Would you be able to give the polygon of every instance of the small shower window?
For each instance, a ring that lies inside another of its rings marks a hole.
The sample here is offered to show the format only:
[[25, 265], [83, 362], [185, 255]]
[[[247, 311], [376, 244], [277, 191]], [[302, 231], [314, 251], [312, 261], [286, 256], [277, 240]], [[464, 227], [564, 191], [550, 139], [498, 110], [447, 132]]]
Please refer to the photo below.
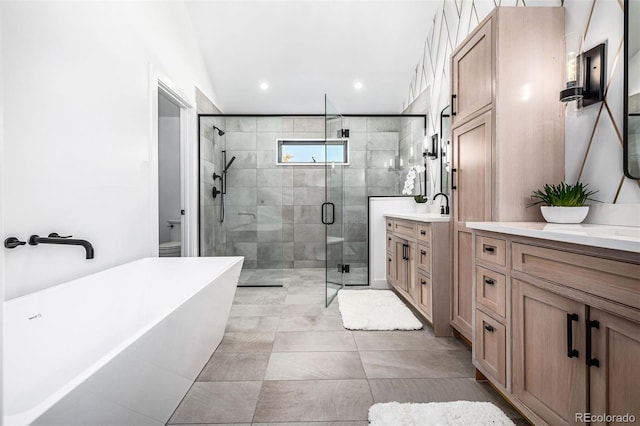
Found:
[[349, 164], [348, 147], [348, 138], [328, 139], [325, 144], [325, 139], [277, 139], [277, 165], [323, 165], [327, 163], [340, 164]]

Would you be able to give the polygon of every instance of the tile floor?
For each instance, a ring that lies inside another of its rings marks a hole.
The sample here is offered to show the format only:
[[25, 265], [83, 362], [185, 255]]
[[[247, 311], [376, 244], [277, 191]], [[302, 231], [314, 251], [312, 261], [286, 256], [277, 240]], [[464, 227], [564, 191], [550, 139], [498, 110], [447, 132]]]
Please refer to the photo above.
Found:
[[324, 269], [300, 269], [275, 273], [283, 288], [238, 288], [224, 338], [204, 369], [167, 424], [301, 425], [367, 425], [367, 409], [376, 402], [429, 402], [458, 400], [491, 401], [500, 407], [518, 424], [527, 424], [489, 385], [475, 381], [470, 349], [453, 338], [435, 338], [429, 325], [419, 331], [351, 331], [343, 329], [336, 300], [328, 309], [324, 307]]

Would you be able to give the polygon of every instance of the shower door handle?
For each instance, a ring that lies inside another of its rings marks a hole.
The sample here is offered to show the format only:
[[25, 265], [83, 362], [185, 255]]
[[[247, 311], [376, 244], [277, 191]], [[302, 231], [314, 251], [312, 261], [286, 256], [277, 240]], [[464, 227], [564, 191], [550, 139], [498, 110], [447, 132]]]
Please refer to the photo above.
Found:
[[[327, 225], [331, 225], [335, 223], [335, 207], [334, 203], [326, 202], [321, 205], [321, 220], [323, 224]], [[326, 206], [331, 206], [331, 221], [326, 220]]]

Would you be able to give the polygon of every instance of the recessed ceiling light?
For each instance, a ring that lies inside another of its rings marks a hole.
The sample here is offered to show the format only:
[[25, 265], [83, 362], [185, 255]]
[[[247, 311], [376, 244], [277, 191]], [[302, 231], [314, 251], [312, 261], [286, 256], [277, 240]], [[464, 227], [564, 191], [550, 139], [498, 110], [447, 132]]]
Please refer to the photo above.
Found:
[[362, 89], [363, 87], [363, 85], [361, 81], [356, 81], [354, 84], [354, 88], [358, 90]]
[[260, 89], [264, 91], [269, 89], [269, 84], [266, 82], [262, 82], [259, 87], [260, 87]]

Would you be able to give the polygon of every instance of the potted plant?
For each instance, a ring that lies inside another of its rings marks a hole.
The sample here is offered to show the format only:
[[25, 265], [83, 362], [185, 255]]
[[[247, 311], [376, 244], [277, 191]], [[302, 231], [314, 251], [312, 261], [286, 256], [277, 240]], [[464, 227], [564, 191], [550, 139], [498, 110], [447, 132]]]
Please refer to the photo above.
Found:
[[[414, 183], [417, 176], [421, 173], [426, 171], [426, 168], [424, 166], [416, 165], [411, 167], [410, 167], [405, 181], [404, 186], [402, 193], [405, 195], [412, 195], [415, 184]], [[416, 212], [427, 212], [427, 204], [428, 198], [423, 194], [422, 185], [422, 180], [418, 178], [419, 184], [419, 194], [414, 196], [414, 199], [417, 204]]]
[[577, 224], [582, 222], [586, 217], [590, 207], [583, 204], [588, 200], [597, 201], [589, 197], [597, 193], [597, 191], [588, 191], [587, 186], [579, 182], [573, 185], [562, 182], [557, 185], [552, 185], [546, 184], [542, 190], [534, 191], [531, 197], [535, 201], [529, 204], [528, 207], [541, 204], [541, 212], [546, 221], [552, 223], [568, 223]]

